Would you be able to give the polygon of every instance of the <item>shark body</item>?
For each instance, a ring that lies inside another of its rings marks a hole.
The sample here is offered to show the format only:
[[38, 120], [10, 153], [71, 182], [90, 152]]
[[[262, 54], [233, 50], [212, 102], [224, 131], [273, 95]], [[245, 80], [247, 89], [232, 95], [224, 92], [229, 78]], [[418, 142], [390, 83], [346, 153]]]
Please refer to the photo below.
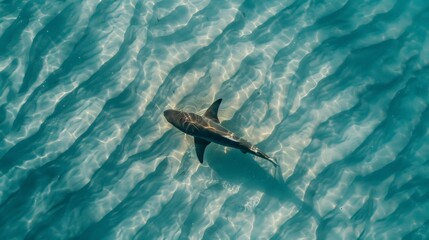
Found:
[[183, 132], [194, 137], [195, 148], [198, 159], [201, 164], [204, 160], [204, 152], [207, 146], [212, 142], [225, 146], [238, 149], [245, 153], [249, 153], [267, 160], [271, 162], [275, 166], [277, 166], [277, 162], [262, 151], [257, 147], [246, 140], [238, 136], [234, 133], [221, 125], [218, 116], [218, 110], [222, 99], [218, 99], [209, 107], [203, 116], [194, 113], [175, 110], [171, 109], [164, 111], [164, 115], [168, 122]]

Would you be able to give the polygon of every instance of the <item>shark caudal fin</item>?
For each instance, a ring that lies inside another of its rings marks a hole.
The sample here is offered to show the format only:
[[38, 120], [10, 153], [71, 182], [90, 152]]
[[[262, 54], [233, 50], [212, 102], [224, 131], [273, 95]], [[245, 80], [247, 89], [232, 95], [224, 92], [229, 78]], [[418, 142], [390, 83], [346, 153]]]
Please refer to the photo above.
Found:
[[282, 171], [280, 165], [278, 164], [276, 159], [270, 157], [264, 153], [260, 152], [265, 156], [261, 158], [263, 158], [271, 162], [275, 167], [274, 172], [274, 176], [276, 180], [282, 183], [284, 182], [284, 180], [282, 175]]
[[267, 160], [274, 165], [275, 169], [274, 170], [274, 178], [278, 181], [282, 183], [284, 182], [283, 176], [282, 175], [282, 171], [280, 165], [278, 164], [276, 159], [268, 156], [268, 155], [258, 149], [256, 149], [258, 150], [252, 153], [257, 156]]
[[270, 157], [266, 154], [258, 149], [253, 153], [257, 156], [267, 160], [272, 163], [275, 167], [278, 167], [278, 163], [277, 162], [275, 159]]
[[199, 161], [201, 164], [203, 163], [204, 155], [205, 150], [208, 144], [210, 144], [210, 142], [206, 140], [200, 138], [194, 137], [194, 141], [196, 153]]
[[218, 99], [213, 103], [212, 104], [207, 110], [204, 114], [204, 116], [218, 123], [220, 122], [218, 118], [218, 110], [220, 105], [222, 101], [222, 99]]
[[284, 179], [283, 178], [281, 168], [279, 164], [275, 169], [275, 171], [274, 175], [275, 179], [281, 183], [284, 183]]
[[264, 158], [269, 161], [276, 167], [278, 167], [278, 165], [277, 161], [273, 158], [267, 157], [269, 158]]

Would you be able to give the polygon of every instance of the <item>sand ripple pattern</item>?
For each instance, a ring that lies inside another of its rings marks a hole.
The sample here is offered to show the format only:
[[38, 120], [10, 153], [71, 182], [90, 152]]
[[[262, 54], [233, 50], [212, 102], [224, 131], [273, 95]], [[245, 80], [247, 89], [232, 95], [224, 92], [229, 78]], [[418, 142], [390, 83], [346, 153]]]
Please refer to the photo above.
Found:
[[[205, 0], [40, 1], [21, 0], [0, 2], [0, 239], [348, 239], [429, 239], [429, 2], [425, 0], [406, 1], [398, 0], [363, 1], [359, 0], [312, 1]], [[201, 112], [217, 98], [224, 98], [219, 114], [224, 125], [250, 140], [279, 161], [281, 171], [276, 173], [270, 164], [237, 151], [213, 145], [206, 150], [206, 163], [200, 165], [196, 159], [191, 139], [171, 128], [161, 114], [165, 109], [172, 108]]]

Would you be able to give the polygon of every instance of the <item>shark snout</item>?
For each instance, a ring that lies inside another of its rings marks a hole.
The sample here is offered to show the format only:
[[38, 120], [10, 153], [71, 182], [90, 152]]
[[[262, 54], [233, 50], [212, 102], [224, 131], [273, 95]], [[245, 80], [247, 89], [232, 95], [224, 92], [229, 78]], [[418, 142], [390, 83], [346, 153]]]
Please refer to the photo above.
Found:
[[171, 109], [167, 110], [165, 110], [164, 113], [164, 117], [165, 117], [167, 121], [176, 126], [177, 125], [178, 119], [180, 119], [180, 111], [175, 110]]
[[167, 117], [169, 116], [175, 111], [170, 109], [169, 110], [165, 110], [164, 113], [165, 118], [169, 118]]
[[170, 110], [165, 110], [163, 114], [167, 121], [171, 122], [170, 120], [172, 119], [174, 114], [174, 110], [168, 109]]

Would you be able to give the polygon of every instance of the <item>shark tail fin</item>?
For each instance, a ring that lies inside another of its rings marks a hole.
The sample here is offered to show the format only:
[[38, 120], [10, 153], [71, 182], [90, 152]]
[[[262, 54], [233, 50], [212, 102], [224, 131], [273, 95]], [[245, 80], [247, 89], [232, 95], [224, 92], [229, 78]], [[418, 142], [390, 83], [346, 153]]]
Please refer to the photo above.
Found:
[[278, 163], [277, 162], [274, 158], [269, 157], [269, 156], [258, 149], [253, 153], [257, 156], [267, 160], [273, 164], [276, 168], [278, 167]]
[[284, 181], [280, 165], [278, 165], [275, 169], [275, 174], [274, 172], [275, 178], [276, 180], [282, 183], [284, 183]]
[[274, 176], [276, 180], [282, 183], [284, 183], [284, 181], [281, 168], [276, 159], [274, 158], [269, 157], [269, 156], [262, 152], [259, 152], [260, 156], [261, 157], [271, 162], [275, 167], [274, 172]]
[[279, 166], [277, 162], [274, 158], [267, 158], [267, 160], [271, 162], [276, 168]]

